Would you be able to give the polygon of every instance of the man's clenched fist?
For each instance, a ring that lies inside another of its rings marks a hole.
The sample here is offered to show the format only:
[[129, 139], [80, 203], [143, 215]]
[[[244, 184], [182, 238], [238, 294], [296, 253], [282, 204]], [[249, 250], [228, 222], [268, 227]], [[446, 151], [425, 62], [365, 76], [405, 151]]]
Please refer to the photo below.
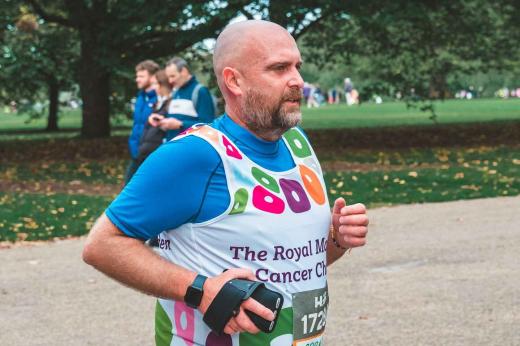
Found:
[[363, 204], [359, 203], [348, 206], [343, 198], [339, 198], [335, 201], [332, 213], [332, 224], [334, 228], [334, 236], [339, 245], [346, 248], [352, 248], [365, 245], [366, 241], [366, 235], [368, 231], [368, 227], [369, 222], [367, 214], [366, 208]]

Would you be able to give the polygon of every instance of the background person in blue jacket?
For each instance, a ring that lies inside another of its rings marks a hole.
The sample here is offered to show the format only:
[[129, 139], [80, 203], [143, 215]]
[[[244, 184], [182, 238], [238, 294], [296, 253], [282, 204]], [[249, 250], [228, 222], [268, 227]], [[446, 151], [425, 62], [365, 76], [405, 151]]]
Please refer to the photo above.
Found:
[[154, 105], [157, 101], [157, 96], [155, 91], [151, 84], [152, 78], [156, 72], [160, 69], [158, 64], [151, 60], [145, 60], [136, 65], [135, 72], [136, 70], [136, 84], [139, 91], [136, 97], [133, 119], [134, 121], [131, 134], [128, 141], [129, 148], [131, 159], [127, 172], [125, 180], [126, 184], [129, 181], [137, 169], [138, 165], [137, 162], [139, 142], [145, 126], [151, 113], [152, 113]]
[[215, 108], [212, 96], [208, 89], [197, 81], [196, 77], [192, 75], [186, 61], [179, 57], [175, 57], [167, 62], [165, 70], [170, 83], [176, 90], [173, 95], [169, 107], [167, 116], [161, 120], [160, 126], [167, 131], [166, 139], [169, 140], [188, 128], [197, 123], [209, 123], [213, 121], [215, 114]]

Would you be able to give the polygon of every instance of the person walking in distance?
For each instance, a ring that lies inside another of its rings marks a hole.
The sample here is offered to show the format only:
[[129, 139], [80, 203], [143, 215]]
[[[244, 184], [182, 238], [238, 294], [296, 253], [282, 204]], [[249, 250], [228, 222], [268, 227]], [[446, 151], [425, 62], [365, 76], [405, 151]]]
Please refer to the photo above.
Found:
[[128, 183], [139, 166], [137, 161], [139, 144], [145, 125], [148, 121], [148, 117], [152, 113], [153, 107], [157, 100], [157, 95], [151, 83], [154, 75], [159, 69], [159, 67], [153, 60], [146, 60], [139, 63], [135, 68], [136, 76], [136, 84], [139, 91], [136, 97], [136, 101], [134, 106], [133, 123], [132, 130], [128, 142], [129, 149], [131, 160], [127, 169], [125, 180], [125, 183]]

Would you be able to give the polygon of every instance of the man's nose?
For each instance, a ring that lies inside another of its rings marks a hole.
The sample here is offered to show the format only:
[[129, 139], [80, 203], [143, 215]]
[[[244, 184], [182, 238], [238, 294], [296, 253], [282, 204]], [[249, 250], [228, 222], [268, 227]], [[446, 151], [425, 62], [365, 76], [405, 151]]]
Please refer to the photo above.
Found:
[[304, 82], [298, 69], [294, 68], [293, 67], [293, 72], [291, 78], [289, 82], [289, 87], [297, 87], [300, 89], [302, 89], [304, 84]]

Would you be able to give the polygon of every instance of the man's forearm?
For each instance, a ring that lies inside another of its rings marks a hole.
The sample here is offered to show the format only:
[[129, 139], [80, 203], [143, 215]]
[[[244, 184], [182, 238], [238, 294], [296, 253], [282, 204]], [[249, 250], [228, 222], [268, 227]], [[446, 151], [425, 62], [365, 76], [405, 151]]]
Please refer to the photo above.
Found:
[[97, 221], [88, 237], [83, 253], [83, 260], [110, 277], [128, 286], [153, 296], [169, 299], [183, 300], [187, 288], [194, 280], [196, 273], [169, 262], [158, 255], [139, 240], [128, 237], [121, 233], [104, 214]]

